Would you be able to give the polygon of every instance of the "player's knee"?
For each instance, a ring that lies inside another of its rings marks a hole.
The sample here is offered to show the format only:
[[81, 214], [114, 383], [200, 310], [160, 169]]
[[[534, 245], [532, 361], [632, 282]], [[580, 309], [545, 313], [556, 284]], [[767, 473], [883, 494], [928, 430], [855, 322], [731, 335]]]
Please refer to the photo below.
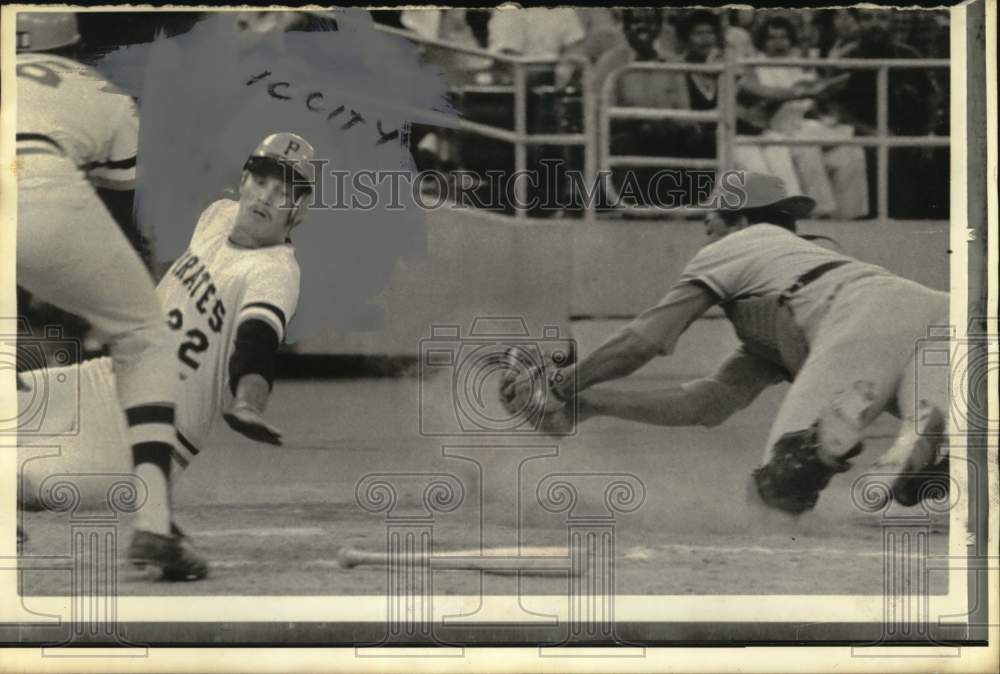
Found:
[[833, 460], [844, 457], [855, 451], [863, 436], [864, 429], [882, 410], [888, 401], [880, 403], [881, 396], [875, 383], [868, 381], [856, 381], [853, 385], [837, 393], [821, 413], [817, 424], [819, 431], [819, 445], [824, 456]]
[[169, 358], [170, 346], [170, 337], [168, 329], [160, 317], [154, 321], [146, 321], [133, 329], [113, 336], [110, 342], [111, 355], [117, 366], [127, 366], [140, 360], [150, 359], [151, 356], [158, 355]]
[[834, 475], [849, 469], [850, 464], [847, 460], [860, 452], [861, 446], [859, 442], [844, 456], [832, 456], [823, 446], [818, 422], [805, 430], [787, 433], [777, 440], [771, 449], [769, 461], [753, 472], [753, 479], [759, 495], [768, 506], [794, 514], [800, 514], [814, 508], [822, 491], [827, 486]]

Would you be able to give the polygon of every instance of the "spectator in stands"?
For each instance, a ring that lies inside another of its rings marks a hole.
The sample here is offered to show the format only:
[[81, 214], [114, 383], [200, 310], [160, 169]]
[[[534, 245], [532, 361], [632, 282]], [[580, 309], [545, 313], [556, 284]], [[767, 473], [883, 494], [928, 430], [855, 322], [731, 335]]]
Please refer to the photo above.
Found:
[[[933, 132], [940, 109], [940, 93], [928, 70], [915, 68], [890, 69], [888, 81], [888, 133], [893, 136], [923, 136]], [[920, 181], [928, 174], [927, 155], [922, 148], [890, 148], [889, 155], [889, 180], [888, 211], [890, 218], [925, 218], [929, 208], [940, 207], [937, 203], [948, 196], [937, 193], [932, 185], [921, 185]], [[860, 30], [856, 46], [842, 54], [846, 58], [873, 59], [909, 59], [922, 58], [917, 50], [893, 37], [891, 10], [846, 10], [857, 20]], [[874, 135], [877, 131], [877, 71], [873, 69], [852, 70], [841, 94], [835, 98], [839, 116], [865, 135]], [[876, 148], [869, 148], [866, 153], [868, 157], [869, 193], [875, 198]]]
[[[553, 8], [533, 7], [525, 9], [513, 8], [494, 9], [488, 25], [488, 49], [499, 54], [545, 59], [553, 61], [526, 68], [527, 100], [527, 132], [536, 134], [555, 133], [573, 128], [573, 123], [569, 118], [578, 112], [579, 94], [572, 86], [578, 72], [576, 60], [587, 58], [584, 48], [584, 29], [575, 10], [568, 7]], [[543, 147], [538, 146], [527, 149], [527, 170], [545, 171], [541, 163], [549, 160], [571, 164], [577, 163], [564, 148]], [[564, 188], [556, 184], [551, 192], [550, 182], [542, 180], [540, 188], [539, 203], [550, 204], [561, 201], [561, 197], [555, 198]], [[510, 66], [504, 63], [496, 69], [495, 74], [501, 81], [509, 79], [512, 73]], [[552, 216], [555, 210], [540, 207], [535, 214]], [[576, 105], [571, 100], [575, 95]]]
[[[475, 10], [457, 9], [410, 9], [401, 11], [398, 22], [405, 28], [426, 39], [441, 41], [464, 47], [483, 48], [470, 21]], [[460, 144], [450, 130], [442, 128], [432, 130], [428, 127], [417, 125], [411, 129], [410, 141], [414, 148], [418, 168], [448, 171], [460, 163]], [[444, 48], [424, 45], [423, 57], [426, 62], [437, 67], [447, 76], [449, 84], [454, 88], [473, 83], [488, 84], [491, 80], [489, 69], [492, 65], [492, 59], [462, 53]]]
[[[736, 133], [740, 135], [761, 135], [775, 138], [778, 134], [771, 127], [771, 121], [777, 111], [786, 103], [804, 101], [818, 92], [815, 82], [800, 81], [775, 85], [771, 70], [752, 67], [738, 70], [737, 113]], [[790, 147], [768, 144], [764, 145], [736, 145], [733, 149], [735, 168], [777, 176], [782, 179], [791, 194], [803, 194]], [[762, 29], [758, 30], [758, 47], [767, 42], [769, 26], [778, 21], [770, 46], [773, 55], [789, 40], [785, 36], [791, 27], [787, 21], [779, 17], [765, 19]]]
[[[707, 10], [693, 10], [679, 18], [676, 23], [676, 37], [681, 50], [679, 60], [693, 64], [706, 64], [721, 61], [723, 53], [724, 35], [719, 16], [714, 12]], [[717, 154], [716, 139], [717, 124], [713, 122], [678, 122], [672, 122], [671, 142], [664, 145], [672, 156], [702, 159], [715, 158]], [[718, 110], [719, 78], [717, 74], [700, 72], [686, 72], [674, 75], [673, 80], [676, 91], [676, 102], [673, 107], [698, 111]], [[714, 171], [682, 169], [677, 172], [685, 196], [684, 203], [694, 203], [704, 198], [697, 190], [710, 185], [709, 181], [698, 178], [714, 178]]]
[[[443, 41], [463, 47], [482, 48], [467, 18], [467, 9], [410, 9], [401, 11], [400, 21], [404, 28], [412, 31], [424, 38]], [[475, 80], [477, 75], [492, 66], [492, 59], [455, 52], [440, 48], [429, 47], [425, 50], [427, 62], [439, 66], [449, 77], [449, 82], [456, 83]]]
[[818, 57], [820, 53], [820, 42], [821, 36], [815, 21], [817, 14], [815, 10], [803, 9], [797, 12], [797, 25], [794, 29], [798, 34], [797, 43], [793, 45], [790, 51], [794, 56], [809, 57]]
[[606, 53], [617, 46], [620, 40], [621, 33], [620, 22], [613, 9], [602, 7], [592, 6], [576, 8], [574, 10], [584, 31], [584, 36], [581, 46], [582, 51], [591, 63], [595, 63]]
[[830, 58], [842, 58], [844, 54], [848, 53], [856, 49], [860, 33], [860, 25], [856, 16], [856, 11], [841, 9], [834, 11], [832, 23], [832, 43], [824, 55]]
[[[858, 147], [842, 146], [825, 149], [820, 145], [810, 146], [765, 146], [759, 155], [740, 149], [741, 157], [752, 164], [763, 158], [769, 168], [784, 174], [792, 189], [797, 185], [801, 193], [813, 195], [817, 202], [816, 217], [835, 216], [844, 219], [852, 219], [867, 214], [867, 189], [864, 152]], [[805, 117], [816, 112], [815, 99], [830, 90], [831, 82], [819, 80], [813, 70], [797, 66], [764, 66], [748, 69], [741, 85], [755, 99], [754, 114], [746, 119], [762, 123], [764, 134], [783, 137], [840, 140], [853, 136], [853, 130], [828, 116], [818, 119]], [[766, 57], [778, 59], [793, 57], [797, 43], [796, 32], [793, 24], [785, 17], [779, 15], [768, 18], [761, 26], [758, 46]]]
[[[563, 57], [579, 56], [586, 57], [583, 40], [585, 36], [584, 29], [575, 10], [568, 7], [551, 8], [533, 7], [524, 9], [514, 8], [499, 8], [494, 11], [489, 23], [489, 49], [497, 53], [544, 58], [559, 59]], [[555, 79], [556, 88], [560, 88], [568, 83], [576, 69], [563, 60], [556, 68]]]
[[575, 10], [568, 8], [554, 8], [533, 7], [525, 9], [503, 8], [495, 10], [489, 24], [490, 49], [499, 53], [506, 53], [526, 56], [547, 57], [557, 57], [564, 54], [583, 40], [585, 32]]
[[893, 40], [912, 46], [925, 58], [948, 58], [949, 11], [931, 11], [907, 11], [895, 12], [892, 18], [892, 26]]
[[753, 57], [756, 53], [752, 33], [755, 16], [754, 9], [734, 9], [728, 11], [728, 18], [729, 24], [725, 31], [725, 44], [727, 49], [731, 51], [732, 57], [736, 60]]
[[[630, 70], [620, 74], [604, 99], [603, 92], [608, 76], [614, 71], [630, 63], [664, 61], [667, 57], [659, 50], [658, 39], [664, 26], [663, 15], [657, 8], [624, 9], [621, 13], [624, 42], [605, 53], [593, 68], [590, 89], [594, 94], [598, 114], [603, 106], [643, 107], [660, 109], [685, 107], [678, 78], [674, 72], [652, 70]], [[612, 122], [609, 146], [614, 155], [646, 155], [663, 153], [663, 147], [669, 147], [676, 134], [676, 129], [669, 120], [618, 120]], [[652, 203], [652, 195], [641, 189], [656, 172], [647, 168], [632, 172], [640, 186], [636, 199], [647, 204]], [[615, 170], [613, 181], [620, 189], [624, 184], [623, 172]]]
[[[889, 128], [894, 135], [923, 135], [933, 124], [931, 103], [936, 104], [934, 88], [926, 70], [908, 69], [890, 70], [889, 85]], [[844, 58], [875, 59], [915, 59], [923, 57], [915, 48], [894, 39], [891, 30], [892, 12], [885, 10], [864, 10], [851, 9], [845, 10], [857, 19], [860, 31], [855, 48], [843, 52]], [[839, 99], [857, 128], [873, 134], [876, 129], [876, 92], [877, 70], [853, 70]]]
[[[701, 64], [720, 61], [722, 56], [723, 35], [718, 16], [709, 10], [696, 10], [689, 13], [679, 25], [678, 36], [683, 48], [682, 60], [688, 63]], [[686, 96], [682, 107], [698, 111], [714, 110], [718, 108], [719, 78], [716, 74], [688, 72], [683, 75], [682, 95]], [[689, 124], [683, 145], [684, 156], [703, 158], [716, 157], [716, 124], [705, 122]]]
[[[664, 23], [662, 14], [658, 9], [632, 9], [622, 10], [622, 21], [621, 30], [623, 39], [600, 57], [593, 71], [593, 83], [599, 87], [611, 71], [628, 63], [648, 61], [666, 61], [669, 57], [661, 51], [657, 39], [663, 28]], [[651, 82], [647, 82], [644, 78], [632, 79], [632, 75], [644, 75], [648, 73], [631, 72], [619, 79], [619, 84], [614, 93], [618, 105], [637, 105], [633, 103], [624, 103], [623, 99], [642, 95], [642, 91], [660, 90], [665, 82], [662, 78], [656, 78]], [[631, 80], [632, 84], [621, 84]]]

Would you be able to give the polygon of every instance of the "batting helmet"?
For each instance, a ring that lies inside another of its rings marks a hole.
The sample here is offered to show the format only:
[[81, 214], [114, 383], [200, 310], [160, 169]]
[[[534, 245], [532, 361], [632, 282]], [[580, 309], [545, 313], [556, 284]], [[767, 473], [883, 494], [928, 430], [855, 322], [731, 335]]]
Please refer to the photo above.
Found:
[[314, 149], [310, 143], [300, 136], [293, 133], [283, 132], [270, 135], [261, 142], [247, 160], [243, 168], [252, 173], [276, 174], [291, 179], [286, 171], [289, 169], [293, 172], [295, 183], [313, 185], [315, 179], [313, 166], [311, 162], [315, 155]]
[[79, 42], [81, 38], [76, 17], [74, 13], [44, 12], [18, 12], [16, 22], [16, 52], [35, 52], [48, 51], [74, 45]]

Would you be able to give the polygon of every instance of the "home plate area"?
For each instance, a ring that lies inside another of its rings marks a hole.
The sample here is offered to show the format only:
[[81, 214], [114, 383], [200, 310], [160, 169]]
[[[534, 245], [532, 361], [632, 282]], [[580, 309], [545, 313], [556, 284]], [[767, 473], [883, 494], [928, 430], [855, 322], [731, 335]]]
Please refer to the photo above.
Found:
[[[757, 462], [782, 390], [767, 392], [753, 405], [716, 429], [666, 429], [595, 419], [569, 438], [532, 438], [545, 451], [519, 464], [485, 448], [479, 461], [451, 456], [446, 445], [471, 443], [419, 435], [416, 379], [278, 382], [268, 416], [286, 433], [286, 447], [261, 446], [221, 428], [175, 487], [175, 519], [212, 563], [208, 580], [191, 583], [152, 582], [133, 573], [124, 560], [131, 524], [127, 516], [112, 527], [119, 567], [116, 590], [118, 595], [385, 595], [394, 565], [429, 565], [435, 595], [471, 595], [511, 585], [483, 583], [484, 575], [518, 575], [525, 594], [564, 594], [571, 579], [613, 572], [615, 591], [622, 595], [882, 594], [887, 566], [886, 534], [898, 521], [893, 510], [867, 514], [851, 501], [851, 485], [892, 441], [896, 421], [880, 419], [854, 469], [836, 477], [814, 511], [794, 520], [747, 507], [746, 479]], [[74, 562], [92, 564], [73, 552], [81, 514], [24, 512], [21, 521], [29, 537], [21, 553], [20, 591], [26, 595], [66, 595], [72, 590]], [[555, 476], [578, 482], [580, 511], [599, 512], [608, 482], [632, 480], [634, 501], [625, 510], [607, 511], [601, 521], [573, 519], [565, 510], [539, 507], [539, 486]], [[906, 525], [926, 537], [929, 555], [946, 555], [949, 532], [948, 513], [931, 513]], [[433, 478], [452, 483], [451, 502], [429, 514], [420, 490]], [[389, 509], [374, 508], [363, 492], [375, 477], [396, 489]], [[931, 593], [947, 593], [947, 574], [929, 574]], [[606, 475], [593, 495], [582, 476]]]

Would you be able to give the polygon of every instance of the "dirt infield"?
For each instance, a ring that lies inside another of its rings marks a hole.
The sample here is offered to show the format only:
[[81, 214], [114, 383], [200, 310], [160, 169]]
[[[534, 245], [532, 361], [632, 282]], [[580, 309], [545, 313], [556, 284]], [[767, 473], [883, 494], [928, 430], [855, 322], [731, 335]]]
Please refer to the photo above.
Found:
[[[503, 546], [566, 546], [568, 526], [602, 526], [613, 538], [615, 586], [622, 594], [881, 594], [885, 561], [880, 514], [864, 513], [851, 499], [851, 485], [891, 441], [897, 422], [887, 417], [878, 422], [855, 469], [836, 477], [815, 512], [794, 521], [768, 517], [746, 505], [746, 477], [759, 460], [770, 421], [784, 391], [773, 391], [717, 429], [658, 429], [609, 420], [590, 421], [571, 438], [521, 437], [517, 447], [479, 437], [426, 437], [419, 434], [418, 380], [279, 381], [268, 416], [285, 431], [287, 446], [276, 448], [252, 443], [222, 428], [179, 482], [175, 494], [177, 520], [214, 564], [206, 582], [178, 585], [137, 580], [123, 564], [117, 591], [124, 595], [367, 595], [386, 592], [387, 572], [379, 567], [338, 568], [335, 555], [341, 546], [384, 552], [389, 528], [422, 515], [419, 525], [432, 530], [434, 551]], [[30, 538], [23, 551], [21, 581], [24, 595], [67, 594], [71, 585], [71, 522], [67, 513], [24, 513], [22, 522]], [[480, 572], [464, 570], [434, 571], [435, 590], [443, 595], [479, 593]], [[526, 579], [525, 591], [536, 595], [566, 592], [566, 576]], [[930, 553], [945, 551], [948, 520], [941, 514], [930, 521]], [[556, 482], [570, 482], [578, 486], [577, 502], [563, 510]], [[377, 484], [390, 484], [396, 499], [387, 517]], [[447, 386], [436, 386], [435, 413], [448, 414]], [[630, 494], [607, 497], [611, 483], [629, 484]], [[946, 577], [934, 578], [931, 592], [946, 592]], [[120, 555], [127, 544], [127, 520], [117, 541]], [[637, 380], [634, 386], [661, 386], [663, 381]], [[426, 485], [436, 481], [440, 486], [427, 497]], [[595, 523], [595, 513], [611, 518]], [[622, 506], [612, 514], [606, 504]]]

